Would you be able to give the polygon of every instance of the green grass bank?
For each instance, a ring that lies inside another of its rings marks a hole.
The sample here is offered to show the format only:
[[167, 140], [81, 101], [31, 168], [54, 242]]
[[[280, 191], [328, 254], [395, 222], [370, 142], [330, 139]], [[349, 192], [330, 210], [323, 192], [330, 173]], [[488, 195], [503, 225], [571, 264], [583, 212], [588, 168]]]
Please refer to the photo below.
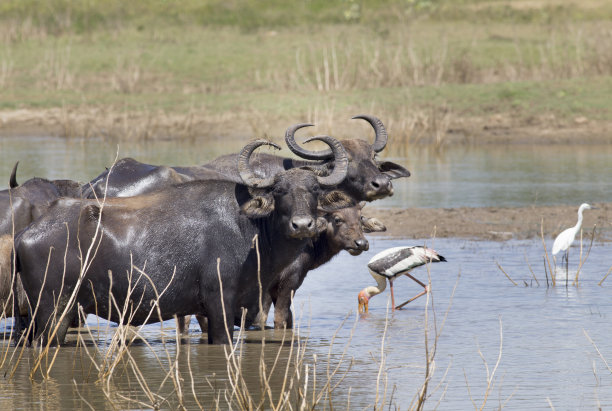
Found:
[[379, 116], [402, 142], [443, 145], [453, 143], [493, 142], [610, 141], [612, 118], [612, 4], [602, 0], [571, 2], [556, 0], [524, 1], [424, 1], [420, 0], [334, 1], [228, 1], [162, 0], [125, 2], [117, 0], [4, 0], [0, 7], [0, 135], [53, 133], [68, 136], [105, 135], [122, 138], [196, 138], [221, 135], [276, 136], [290, 124], [305, 121], [316, 122], [320, 130], [341, 137], [354, 131], [349, 118], [365, 111]]

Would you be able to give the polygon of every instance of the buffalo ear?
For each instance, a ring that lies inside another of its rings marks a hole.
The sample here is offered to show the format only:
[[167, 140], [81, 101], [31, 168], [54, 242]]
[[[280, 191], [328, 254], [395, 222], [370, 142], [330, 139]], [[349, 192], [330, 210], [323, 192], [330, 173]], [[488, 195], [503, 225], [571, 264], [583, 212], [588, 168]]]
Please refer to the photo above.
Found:
[[388, 176], [392, 179], [395, 179], [403, 177], [408, 177], [412, 174], [405, 168], [397, 164], [392, 162], [384, 161], [377, 164], [380, 171], [384, 174]]
[[252, 218], [261, 218], [269, 216], [274, 210], [274, 200], [271, 195], [261, 196], [261, 195], [252, 198], [246, 202], [241, 206], [241, 210], [247, 217]]
[[88, 221], [98, 221], [100, 217], [101, 210], [100, 207], [94, 204], [89, 204], [83, 209], [83, 213]]
[[362, 216], [361, 219], [362, 227], [364, 232], [367, 233], [378, 232], [382, 232], [386, 231], [386, 227], [381, 221], [376, 218], [369, 218], [365, 216]]
[[355, 200], [350, 196], [344, 192], [339, 190], [332, 190], [334, 191], [326, 192], [319, 196], [319, 208], [326, 210], [337, 210], [343, 208], [351, 207], [355, 205]]

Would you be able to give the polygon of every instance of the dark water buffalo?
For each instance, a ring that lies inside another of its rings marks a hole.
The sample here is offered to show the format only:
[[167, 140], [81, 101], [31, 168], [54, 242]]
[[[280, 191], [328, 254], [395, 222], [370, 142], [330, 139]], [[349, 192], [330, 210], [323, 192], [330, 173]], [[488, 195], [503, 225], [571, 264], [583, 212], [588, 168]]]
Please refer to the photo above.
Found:
[[274, 328], [284, 328], [282, 327], [292, 328], [291, 300], [295, 292], [302, 284], [308, 272], [328, 262], [343, 250], [347, 250], [352, 255], [358, 255], [370, 248], [364, 232], [386, 231], [386, 227], [379, 220], [363, 216], [361, 211], [364, 204], [327, 212], [325, 215], [326, 227], [317, 240], [306, 246], [292, 264], [285, 268], [278, 278], [271, 285], [263, 300], [263, 309], [258, 315], [255, 323], [263, 328], [267, 320], [268, 313], [272, 304], [274, 304]]
[[25, 227], [37, 217], [37, 207], [48, 205], [59, 197], [81, 197], [81, 192], [80, 184], [71, 180], [50, 180], [36, 177], [28, 180], [20, 185], [16, 181], [16, 171], [18, 163], [16, 163], [10, 178], [9, 189], [0, 191], [0, 235], [4, 235], [16, 233]]
[[[92, 313], [112, 321], [137, 325], [195, 313], [208, 317], [208, 343], [227, 343], [232, 337], [233, 324], [244, 307], [253, 319], [259, 304], [260, 287], [265, 292], [282, 267], [286, 267], [323, 227], [317, 216], [318, 207], [346, 206], [347, 196], [333, 189], [346, 177], [348, 159], [342, 145], [331, 137], [317, 137], [332, 147], [336, 159], [333, 174], [322, 177], [307, 169], [294, 169], [266, 178], [258, 178], [249, 167], [249, 157], [258, 146], [271, 143], [257, 141], [245, 146], [238, 158], [238, 168], [244, 184], [215, 180], [190, 182], [173, 186], [147, 195], [123, 198], [108, 198], [102, 207], [97, 200], [59, 199], [38, 219], [16, 237], [15, 243], [17, 266], [28, 297], [35, 302], [40, 298], [34, 317], [37, 339], [52, 344], [63, 343], [68, 326], [77, 313], [77, 303], [87, 313]], [[92, 252], [84, 275], [80, 275], [87, 251], [91, 248]], [[255, 236], [260, 256], [253, 246]], [[126, 310], [126, 318], [121, 315], [121, 308]]]
[[[107, 196], [129, 196], [153, 191], [180, 181], [208, 179], [221, 179], [240, 183], [241, 179], [236, 166], [238, 154], [229, 154], [218, 158], [202, 166], [184, 167], [174, 167], [156, 166], [142, 163], [130, 158], [123, 159], [114, 165], [110, 174], [108, 170], [96, 177], [85, 190], [85, 197], [92, 198], [96, 196], [101, 197], [108, 185]], [[376, 155], [386, 147], [388, 137], [384, 126], [378, 118], [366, 114], [354, 118], [364, 119], [372, 125], [376, 136], [373, 144], [361, 139], [343, 140], [341, 142], [348, 155], [349, 161], [347, 177], [339, 187], [358, 201], [373, 201], [393, 194], [392, 179], [409, 176], [410, 172], [403, 167], [392, 162], [376, 160]], [[334, 163], [331, 151], [311, 151], [303, 149], [295, 141], [294, 135], [297, 130], [311, 124], [299, 124], [288, 128], [285, 139], [292, 152], [307, 160], [301, 160], [266, 154], [255, 154], [251, 161], [256, 175], [260, 177], [272, 176], [281, 171], [306, 166], [316, 169], [319, 174], [326, 175], [332, 171]]]

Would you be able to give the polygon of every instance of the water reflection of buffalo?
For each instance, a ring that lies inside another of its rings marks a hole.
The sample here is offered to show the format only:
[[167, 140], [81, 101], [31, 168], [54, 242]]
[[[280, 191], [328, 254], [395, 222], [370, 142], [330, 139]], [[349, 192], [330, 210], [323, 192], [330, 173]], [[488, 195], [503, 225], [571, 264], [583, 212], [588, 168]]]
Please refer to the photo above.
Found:
[[[145, 193], [176, 183], [197, 179], [222, 179], [240, 183], [241, 179], [237, 169], [237, 154], [229, 154], [218, 158], [202, 166], [184, 167], [174, 167], [158, 166], [141, 163], [131, 158], [126, 158], [118, 161], [111, 170], [107, 170], [94, 179], [85, 189], [85, 196], [90, 198], [103, 196], [106, 190], [108, 196], [127, 196]], [[388, 138], [385, 127], [378, 118], [368, 115], [354, 117], [369, 121], [375, 132], [375, 140], [373, 144], [361, 139], [349, 139], [340, 141], [348, 155], [349, 162], [346, 179], [338, 186], [357, 201], [373, 201], [393, 194], [391, 179], [410, 176], [409, 171], [397, 164], [387, 161], [378, 161], [375, 156], [385, 148]], [[272, 176], [281, 171], [306, 166], [314, 168], [321, 174], [328, 174], [333, 168], [334, 162], [331, 150], [314, 151], [306, 150], [297, 144], [294, 137], [295, 131], [310, 124], [299, 124], [288, 128], [285, 137], [288, 146], [292, 152], [306, 160], [299, 160], [267, 154], [255, 154], [251, 161], [256, 173], [261, 176]]]
[[[135, 325], [195, 313], [209, 317], [209, 343], [226, 343], [232, 335], [234, 319], [243, 307], [254, 314], [258, 305], [259, 281], [264, 292], [283, 267], [288, 266], [302, 249], [322, 228], [317, 216], [317, 207], [346, 207], [347, 197], [334, 189], [346, 176], [348, 159], [342, 145], [330, 137], [316, 137], [332, 148], [335, 158], [333, 170], [328, 176], [319, 176], [311, 170], [296, 168], [267, 177], [257, 177], [248, 164], [253, 150], [267, 142], [257, 141], [245, 146], [238, 158], [238, 169], [244, 184], [222, 181], [195, 181], [170, 187], [148, 195], [125, 198], [111, 198], [102, 206], [96, 200], [58, 199], [45, 214], [17, 236], [15, 245], [17, 265], [28, 297], [35, 302], [41, 297], [35, 314], [36, 336], [46, 342], [53, 336], [52, 329], [57, 325], [51, 344], [62, 343], [68, 326], [76, 314], [77, 303], [88, 313], [93, 313], [116, 322], [129, 322]], [[255, 235], [258, 239], [259, 257], [252, 245]], [[86, 272], [81, 285], [79, 275], [86, 262]], [[73, 290], [76, 297], [76, 304], [68, 307]], [[63, 319], [58, 316], [68, 306], [67, 315]], [[94, 237], [98, 224], [102, 236]], [[85, 259], [88, 249], [93, 258]], [[119, 310], [123, 310], [127, 317], [121, 317]], [[157, 293], [161, 294], [156, 308]], [[222, 294], [218, 274], [222, 281]]]

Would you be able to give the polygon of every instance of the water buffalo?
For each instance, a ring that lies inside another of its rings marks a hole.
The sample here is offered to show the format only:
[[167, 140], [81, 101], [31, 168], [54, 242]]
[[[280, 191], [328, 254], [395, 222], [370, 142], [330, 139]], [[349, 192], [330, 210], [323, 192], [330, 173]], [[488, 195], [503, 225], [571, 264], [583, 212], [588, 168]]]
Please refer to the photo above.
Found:
[[330, 145], [335, 157], [334, 171], [328, 176], [317, 176], [312, 170], [297, 168], [264, 178], [257, 177], [249, 166], [249, 159], [256, 147], [272, 143], [257, 141], [247, 144], [238, 157], [238, 169], [244, 184], [215, 180], [186, 182], [146, 195], [123, 198], [109, 198], [105, 201], [59, 198], [45, 214], [17, 235], [15, 242], [16, 264], [28, 297], [38, 305], [34, 312], [37, 341], [54, 345], [63, 343], [68, 326], [77, 313], [77, 307], [113, 321], [138, 325], [196, 313], [208, 317], [208, 341], [215, 344], [228, 342], [232, 338], [234, 321], [245, 307], [253, 319], [258, 308], [260, 293], [264, 294], [282, 267], [286, 267], [323, 227], [316, 214], [318, 207], [344, 207], [349, 200], [344, 193], [333, 190], [346, 177], [348, 158], [340, 143], [330, 137], [314, 137]]
[[361, 210], [364, 204], [351, 207], [336, 210], [325, 213], [326, 227], [317, 240], [306, 246], [295, 260], [287, 267], [283, 271], [272, 284], [262, 303], [263, 308], [258, 314], [255, 323], [262, 328], [266, 323], [271, 304], [274, 304], [274, 328], [284, 328], [282, 327], [292, 328], [293, 323], [290, 306], [293, 295], [303, 282], [308, 272], [328, 262], [343, 250], [347, 250], [352, 255], [358, 255], [370, 248], [364, 232], [386, 231], [386, 227], [379, 220], [363, 216]]
[[81, 197], [81, 188], [79, 183], [71, 180], [50, 180], [36, 177], [28, 180], [19, 186], [16, 179], [17, 162], [14, 167], [10, 178], [9, 189], [0, 191], [0, 235], [12, 234], [17, 232], [24, 228], [38, 216], [37, 213], [38, 207], [48, 205], [56, 199], [60, 197]]
[[[85, 196], [91, 198], [102, 195], [108, 185], [108, 196], [127, 196], [149, 192], [175, 183], [177, 179], [181, 181], [205, 179], [222, 179], [240, 183], [240, 176], [236, 167], [237, 154], [228, 154], [201, 166], [183, 167], [173, 167], [157, 166], [141, 163], [131, 158], [122, 159], [113, 167], [111, 173], [107, 170], [94, 179], [85, 190]], [[347, 177], [339, 187], [358, 201], [373, 201], [393, 194], [392, 179], [409, 176], [410, 172], [403, 167], [392, 162], [376, 160], [376, 155], [386, 147], [388, 137], [385, 127], [377, 117], [366, 115], [361, 115], [353, 118], [364, 119], [371, 124], [375, 132], [375, 140], [373, 144], [361, 139], [340, 141], [348, 154], [349, 162]], [[285, 139], [291, 151], [304, 159], [300, 160], [267, 154], [255, 154], [251, 160], [256, 174], [261, 177], [271, 176], [281, 171], [304, 166], [315, 167], [320, 174], [325, 175], [330, 173], [334, 165], [331, 150], [309, 151], [299, 146], [295, 141], [294, 135], [297, 130], [311, 124], [296, 124], [286, 131]]]

